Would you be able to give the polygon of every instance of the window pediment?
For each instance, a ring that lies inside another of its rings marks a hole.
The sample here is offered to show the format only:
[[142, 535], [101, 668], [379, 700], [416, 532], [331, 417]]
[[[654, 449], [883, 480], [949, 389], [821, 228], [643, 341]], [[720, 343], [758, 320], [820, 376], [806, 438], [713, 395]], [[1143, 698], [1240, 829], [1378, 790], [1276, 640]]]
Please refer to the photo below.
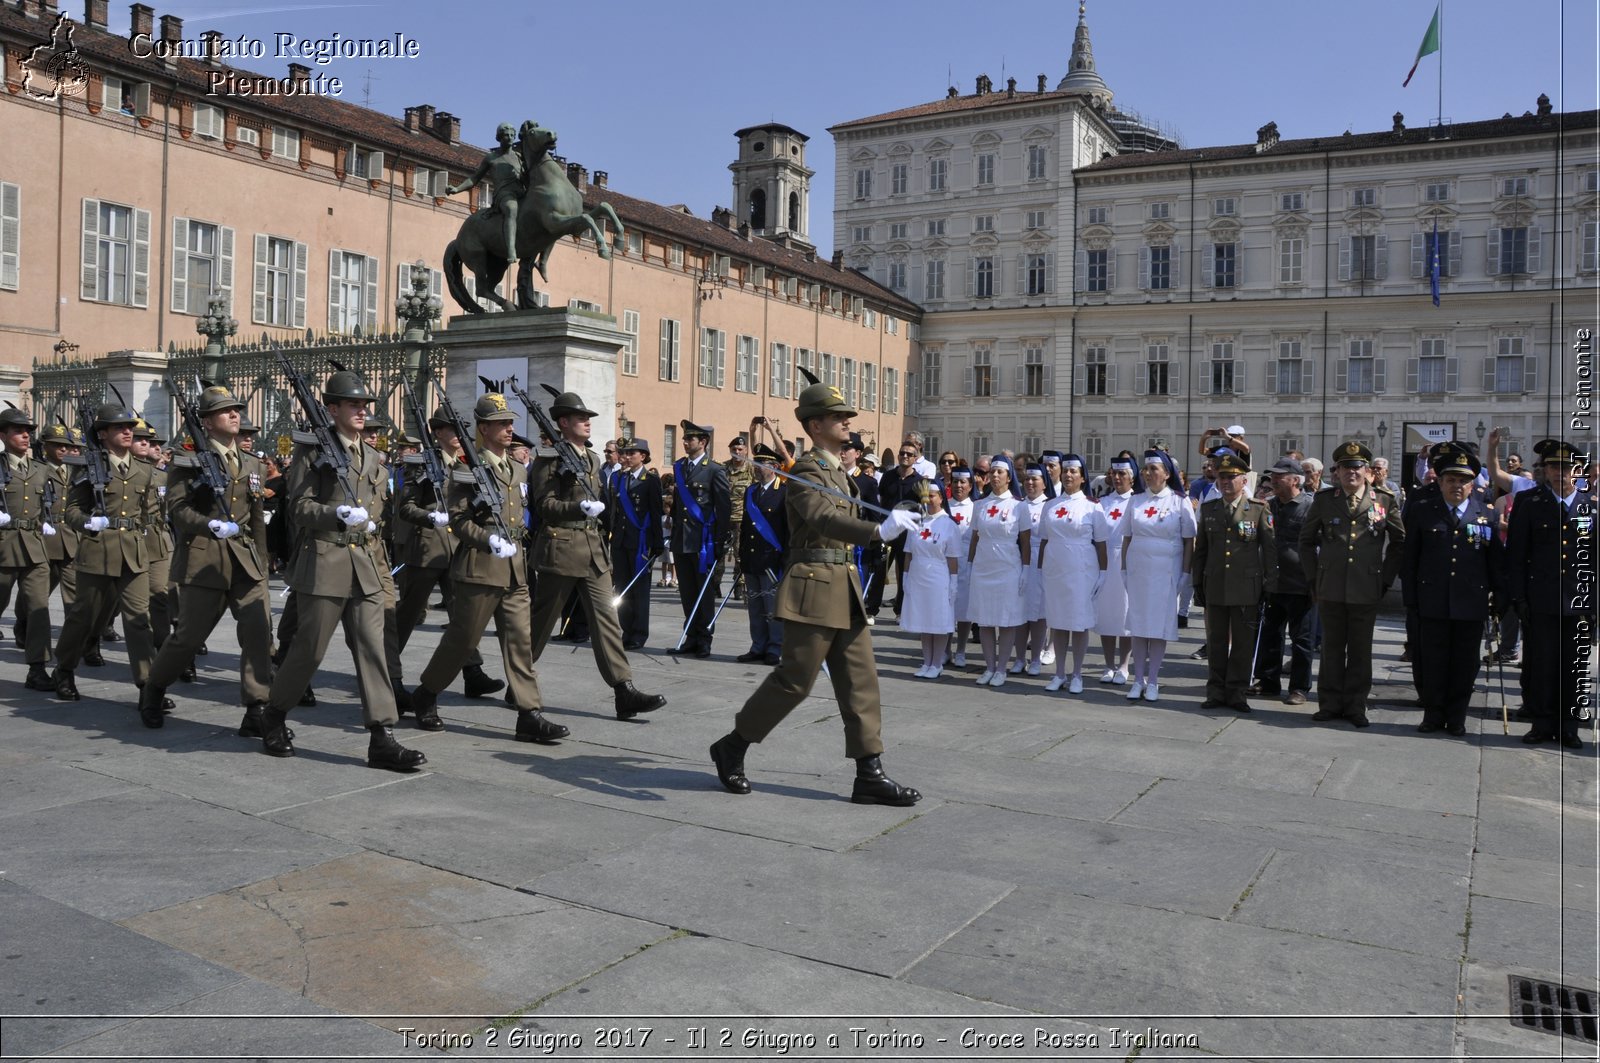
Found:
[[927, 251], [932, 252], [942, 252], [947, 249], [949, 245], [944, 238], [935, 237], [927, 240], [924, 246]]
[[1344, 218], [1347, 225], [1356, 225], [1377, 224], [1382, 222], [1384, 216], [1377, 210], [1370, 207], [1362, 207], [1345, 211]]
[[913, 153], [911, 146], [903, 142], [899, 142], [890, 147], [887, 154], [897, 157], [902, 156], [907, 156]]
[[1237, 241], [1242, 227], [1236, 219], [1229, 217], [1215, 220], [1208, 225], [1207, 230], [1214, 239], [1221, 242], [1230, 242]]
[[983, 232], [974, 235], [971, 239], [971, 246], [974, 250], [983, 251], [993, 251], [998, 245], [999, 241], [992, 232]]
[[852, 162], [871, 161], [877, 159], [877, 153], [871, 149], [866, 147], [862, 147], [857, 149], [850, 157]]
[[1023, 140], [1029, 142], [1036, 142], [1054, 139], [1055, 132], [1039, 125], [1028, 130], [1023, 136]]
[[1170, 242], [1175, 235], [1177, 230], [1168, 222], [1155, 222], [1147, 225], [1143, 231], [1146, 239], [1152, 242]]
[[953, 146], [950, 142], [941, 137], [937, 137], [925, 144], [923, 150], [929, 154], [939, 154], [949, 152]]
[[1448, 226], [1453, 227], [1459, 215], [1459, 211], [1452, 207], [1442, 204], [1429, 204], [1418, 211], [1416, 216], [1419, 222], [1431, 225], [1436, 219], [1442, 227]]
[[1110, 240], [1114, 234], [1112, 229], [1105, 225], [1096, 224], [1085, 226], [1081, 231], [1081, 238], [1085, 240]]
[[910, 248], [905, 242], [897, 242], [889, 244], [886, 250], [890, 255], [903, 256], [910, 252]]
[[1028, 234], [1023, 241], [1023, 247], [1027, 253], [1042, 253], [1048, 251], [1051, 245], [1049, 238], [1042, 234]]
[[974, 148], [995, 146], [1001, 144], [1001, 138], [992, 132], [984, 131], [974, 136], [970, 142]]

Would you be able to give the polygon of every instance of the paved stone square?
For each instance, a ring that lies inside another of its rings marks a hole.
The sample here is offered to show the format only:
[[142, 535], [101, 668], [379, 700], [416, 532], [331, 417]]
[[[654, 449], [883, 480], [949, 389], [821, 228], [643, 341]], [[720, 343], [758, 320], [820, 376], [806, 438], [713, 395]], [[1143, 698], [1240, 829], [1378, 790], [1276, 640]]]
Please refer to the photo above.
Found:
[[[925, 794], [911, 810], [850, 805], [851, 772], [827, 680], [747, 761], [755, 793], [739, 798], [720, 790], [705, 753], [765, 671], [730, 660], [747, 647], [739, 604], [724, 613], [713, 660], [673, 659], [675, 594], [657, 589], [651, 649], [633, 655], [637, 685], [671, 699], [660, 713], [618, 722], [587, 647], [553, 643], [538, 667], [548, 710], [574, 733], [557, 747], [514, 743], [504, 703], [443, 696], [444, 733], [400, 732], [430, 757], [426, 770], [407, 777], [368, 770], [349, 655], [337, 638], [316, 684], [320, 706], [293, 714], [298, 757], [279, 762], [238, 736], [236, 642], [225, 620], [163, 730], [139, 725], [121, 644], [107, 645], [105, 668], [79, 670], [76, 705], [27, 690], [6, 617], [0, 652], [0, 923], [5, 929], [0, 1057], [69, 1059], [525, 1057], [940, 1059], [1595, 1058], [1593, 1044], [1517, 1028], [1508, 1019], [1511, 974], [1597, 987], [1597, 758], [1518, 742], [1526, 725], [1501, 728], [1499, 675], [1482, 676], [1466, 740], [1420, 735], [1397, 616], [1382, 619], [1372, 728], [1312, 724], [1314, 708], [1256, 698], [1252, 715], [1202, 709], [1204, 663], [1191, 661], [1198, 623], [1169, 651], [1159, 704], [1126, 701], [1123, 688], [1099, 685], [1099, 649], [1091, 650], [1084, 695], [1046, 694], [1039, 678], [983, 689], [949, 669], [939, 682], [913, 678], [920, 651], [887, 617], [874, 629], [883, 688], [887, 771]], [[445, 613], [432, 611], [405, 654], [412, 682], [436, 644]], [[499, 674], [498, 645], [484, 642], [488, 671]], [[1505, 672], [1506, 701], [1516, 711], [1516, 673]]]

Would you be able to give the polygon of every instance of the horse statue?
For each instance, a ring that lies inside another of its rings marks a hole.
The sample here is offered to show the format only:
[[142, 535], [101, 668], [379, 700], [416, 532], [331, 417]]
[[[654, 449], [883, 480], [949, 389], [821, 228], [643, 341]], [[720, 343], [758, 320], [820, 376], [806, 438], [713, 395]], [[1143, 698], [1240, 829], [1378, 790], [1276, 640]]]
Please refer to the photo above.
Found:
[[[546, 267], [552, 247], [564, 235], [579, 240], [584, 233], [593, 235], [600, 256], [607, 259], [625, 247], [624, 228], [614, 209], [604, 201], [586, 212], [581, 192], [571, 184], [562, 166], [551, 157], [557, 134], [526, 120], [520, 128], [517, 147], [523, 159], [525, 188], [518, 200], [516, 249], [519, 265], [514, 306], [493, 290], [505, 274], [509, 256], [505, 244], [506, 238], [497, 212], [480, 211], [467, 218], [444, 252], [444, 274], [453, 299], [470, 314], [485, 312], [465, 287], [464, 269], [473, 272], [477, 294], [506, 310], [535, 307], [532, 269], [548, 282]], [[606, 222], [615, 231], [610, 245], [606, 238]]]

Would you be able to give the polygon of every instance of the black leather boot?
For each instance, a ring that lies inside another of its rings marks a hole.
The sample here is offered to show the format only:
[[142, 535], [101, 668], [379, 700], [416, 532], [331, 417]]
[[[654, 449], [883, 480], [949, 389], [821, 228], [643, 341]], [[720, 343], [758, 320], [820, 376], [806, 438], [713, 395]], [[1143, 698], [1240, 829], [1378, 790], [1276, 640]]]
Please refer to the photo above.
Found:
[[114, 626], [108, 625], [101, 637], [104, 641], [114, 643], [122, 641], [121, 637], [115, 629]]
[[903, 807], [913, 805], [920, 800], [921, 794], [915, 789], [901, 786], [887, 777], [882, 768], [879, 755], [871, 755], [857, 760], [858, 770], [851, 799], [853, 803], [879, 804]]
[[[156, 691], [156, 703], [160, 711], [165, 715], [170, 715], [175, 711], [176, 703], [168, 695], [167, 697], [164, 689]], [[136, 687], [141, 691], [141, 698], [146, 686], [144, 683], [137, 683]]]
[[59, 700], [76, 701], [80, 700], [80, 695], [75, 685], [73, 670], [57, 668], [53, 677], [55, 695]]
[[568, 727], [547, 720], [539, 710], [519, 710], [514, 737], [516, 741], [550, 744], [568, 736], [570, 732]]
[[720, 783], [731, 793], [743, 795], [751, 792], [751, 786], [744, 772], [744, 757], [750, 743], [735, 731], [731, 731], [710, 747], [709, 752], [714, 764]]
[[96, 667], [103, 667], [105, 663], [98, 640], [91, 643], [82, 656], [80, 663], [85, 666]]
[[269, 707], [263, 707], [260, 723], [264, 752], [270, 756], [284, 758], [295, 756], [295, 751], [292, 742], [292, 733], [286, 725], [286, 713], [276, 712]]
[[412, 695], [404, 686], [402, 681], [393, 680], [391, 684], [393, 696], [396, 704], [397, 714], [401, 716], [406, 715], [412, 711]]
[[437, 712], [437, 694], [419, 683], [417, 688], [409, 694], [409, 700], [416, 717], [416, 724], [419, 729], [434, 732], [442, 731], [446, 728]]
[[317, 698], [312, 687], [309, 684], [298, 700], [298, 705], [304, 707], [315, 707], [318, 703]]
[[24, 684], [26, 688], [44, 692], [54, 692], [55, 685], [49, 668], [42, 664], [31, 664]]
[[468, 698], [479, 698], [491, 695], [503, 689], [506, 685], [503, 680], [493, 678], [486, 674], [481, 666], [471, 665], [463, 669], [464, 693]]
[[197, 681], [197, 674], [195, 666], [192, 659], [184, 668], [180, 674], [180, 681], [187, 683], [192, 683]]
[[426, 763], [426, 756], [420, 751], [404, 747], [394, 738], [391, 727], [387, 725], [373, 725], [368, 729], [371, 733], [367, 762], [369, 767], [398, 772], [414, 772]]
[[261, 738], [264, 734], [263, 720], [264, 704], [260, 702], [253, 702], [245, 707], [245, 712], [237, 732], [238, 736], [249, 738]]
[[617, 717], [622, 720], [629, 720], [641, 714], [655, 711], [666, 704], [666, 697], [659, 695], [650, 695], [637, 690], [629, 680], [615, 685], [615, 709]]
[[141, 688], [137, 709], [141, 721], [147, 728], [158, 729], [164, 727], [165, 717], [161, 704], [164, 699], [164, 694], [160, 689], [146, 685]]

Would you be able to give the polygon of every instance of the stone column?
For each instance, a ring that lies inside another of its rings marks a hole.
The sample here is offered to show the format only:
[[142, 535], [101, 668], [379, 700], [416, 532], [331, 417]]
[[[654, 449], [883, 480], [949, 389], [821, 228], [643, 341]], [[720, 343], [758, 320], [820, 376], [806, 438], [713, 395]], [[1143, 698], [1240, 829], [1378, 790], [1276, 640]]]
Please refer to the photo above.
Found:
[[102, 360], [107, 382], [118, 390], [131, 408], [146, 420], [162, 439], [171, 439], [174, 416], [173, 399], [164, 382], [169, 363], [166, 355], [160, 352], [124, 350], [110, 353]]
[[0, 409], [5, 408], [4, 402], [8, 401], [23, 410], [30, 410], [30, 405], [27, 395], [22, 388], [22, 383], [31, 376], [31, 370], [20, 366], [0, 365]]

